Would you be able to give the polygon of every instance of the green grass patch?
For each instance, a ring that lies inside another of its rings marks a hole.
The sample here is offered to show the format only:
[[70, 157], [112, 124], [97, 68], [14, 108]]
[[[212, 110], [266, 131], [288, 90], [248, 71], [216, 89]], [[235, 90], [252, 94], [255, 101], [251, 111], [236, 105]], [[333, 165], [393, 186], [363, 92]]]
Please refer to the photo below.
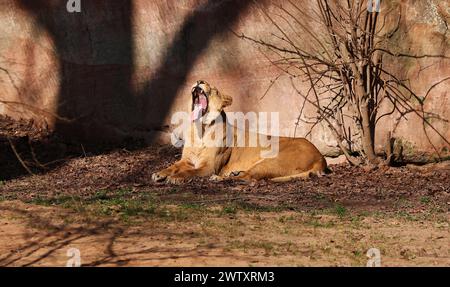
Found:
[[346, 207], [342, 205], [338, 204], [336, 204], [333, 210], [333, 214], [334, 213], [341, 218], [342, 218], [348, 215], [348, 211]]
[[427, 196], [424, 196], [420, 198], [420, 202], [423, 204], [429, 204], [431, 202], [431, 198]]
[[[78, 212], [101, 217], [113, 217], [124, 221], [128, 223], [138, 222], [143, 219], [159, 219], [167, 221], [183, 221], [190, 220], [201, 217], [213, 212], [205, 205], [194, 203], [183, 203], [177, 204], [169, 202], [164, 202], [158, 199], [151, 193], [138, 193], [134, 192], [130, 189], [119, 189], [117, 190], [100, 190], [96, 192], [89, 197], [82, 198], [75, 196], [69, 196], [65, 195], [48, 198], [44, 197], [37, 197], [27, 202], [27, 203], [44, 206], [59, 206], [65, 208], [71, 209]], [[230, 204], [230, 206], [223, 206], [222, 214], [235, 214], [238, 208]]]
[[203, 211], [207, 210], [207, 207], [205, 205], [194, 203], [182, 203], [180, 207], [187, 210]]
[[65, 195], [63, 196], [59, 196], [50, 198], [42, 197], [37, 197], [30, 200], [26, 201], [26, 203], [44, 206], [57, 206], [70, 207], [71, 204], [81, 201], [81, 199], [77, 196], [69, 196]]
[[296, 211], [296, 208], [288, 205], [267, 206], [264, 206], [256, 204], [243, 201], [238, 201], [233, 204], [240, 210], [247, 212], [253, 213], [260, 212], [273, 212], [292, 211]]
[[222, 208], [221, 214], [226, 215], [233, 215], [237, 214], [238, 210], [238, 209], [239, 208], [234, 205], [227, 205]]
[[406, 219], [408, 221], [418, 221], [418, 218], [415, 216], [410, 214], [409, 212], [405, 211], [399, 211], [398, 213], [397, 211], [397, 216], [403, 219]]
[[305, 225], [310, 226], [316, 228], [332, 228], [336, 226], [336, 223], [332, 220], [322, 220], [322, 218], [315, 213], [311, 213], [310, 216], [307, 217], [304, 222]]

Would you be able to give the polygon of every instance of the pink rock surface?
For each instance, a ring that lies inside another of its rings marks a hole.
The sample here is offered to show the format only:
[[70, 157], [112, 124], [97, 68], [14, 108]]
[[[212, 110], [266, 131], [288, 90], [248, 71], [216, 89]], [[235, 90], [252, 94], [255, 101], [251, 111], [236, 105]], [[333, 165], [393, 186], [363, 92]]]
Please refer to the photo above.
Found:
[[[230, 111], [280, 112], [280, 135], [292, 136], [304, 136], [309, 126], [295, 127], [302, 100], [294, 93], [286, 78], [281, 77], [265, 95], [266, 90], [279, 73], [255, 46], [236, 37], [231, 30], [258, 38], [267, 36], [274, 29], [252, 1], [217, 1], [212, 4], [205, 0], [169, 0], [165, 1], [127, 0], [108, 1], [104, 0], [82, 1], [82, 13], [69, 14], [65, 9], [65, 1], [39, 0], [0, 0], [0, 100], [25, 103], [27, 105], [0, 104], [0, 113], [19, 118], [34, 118], [39, 124], [46, 124], [64, 134], [85, 140], [110, 141], [143, 134], [170, 124], [171, 115], [176, 111], [185, 110], [189, 107], [191, 85], [198, 79], [204, 79], [235, 99]], [[392, 44], [396, 48], [414, 54], [441, 54], [450, 56], [448, 23], [450, 7], [447, 1], [409, 1], [401, 1], [403, 17], [400, 29]], [[450, 75], [450, 59], [424, 58], [419, 60], [403, 59], [390, 59], [385, 63], [401, 78], [408, 78], [415, 93], [428, 97], [426, 107], [446, 120], [450, 119], [449, 80], [429, 89]], [[395, 128], [397, 114], [384, 118], [377, 130], [377, 147], [381, 149], [389, 131], [394, 131], [394, 136], [405, 139], [415, 150], [433, 151], [428, 139], [441, 150], [446, 146], [445, 141], [427, 127], [428, 138], [417, 116], [410, 115]], [[323, 150], [335, 147], [335, 142], [326, 127], [317, 127], [311, 135], [311, 140]], [[450, 139], [449, 122], [434, 120], [435, 125], [445, 138]], [[54, 119], [56, 114], [74, 121], [66, 122]], [[267, 0], [263, 5], [269, 9], [273, 1]], [[307, 9], [310, 2], [304, 1], [301, 6]], [[307, 112], [311, 115], [313, 111], [309, 106]]]

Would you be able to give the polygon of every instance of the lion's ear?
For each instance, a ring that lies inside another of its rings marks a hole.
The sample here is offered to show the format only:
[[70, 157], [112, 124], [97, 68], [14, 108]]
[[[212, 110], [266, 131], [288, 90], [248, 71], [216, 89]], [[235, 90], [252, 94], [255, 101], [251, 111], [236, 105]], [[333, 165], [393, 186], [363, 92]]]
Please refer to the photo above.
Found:
[[221, 96], [222, 100], [222, 104], [223, 108], [227, 107], [232, 105], [233, 100], [231, 96], [226, 95], [222, 94]]

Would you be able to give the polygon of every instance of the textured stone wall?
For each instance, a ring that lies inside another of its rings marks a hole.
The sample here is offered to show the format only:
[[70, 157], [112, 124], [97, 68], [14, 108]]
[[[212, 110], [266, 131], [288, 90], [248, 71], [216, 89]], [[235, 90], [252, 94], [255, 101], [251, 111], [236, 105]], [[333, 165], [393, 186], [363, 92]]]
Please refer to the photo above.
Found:
[[[82, 13], [68, 14], [65, 0], [0, 0], [0, 100], [11, 102], [7, 105], [0, 104], [0, 112], [15, 117], [33, 117], [37, 124], [47, 125], [71, 138], [100, 141], [120, 140], [130, 136], [152, 138], [155, 130], [170, 129], [170, 118], [173, 112], [186, 109], [191, 84], [198, 79], [205, 79], [235, 99], [231, 111], [280, 111], [281, 135], [293, 136], [302, 100], [296, 96], [286, 79], [280, 78], [264, 97], [270, 83], [279, 73], [258, 50], [255, 46], [236, 37], [232, 31], [258, 37], [267, 37], [274, 29], [253, 1], [237, 0], [210, 1], [202, 0], [173, 0], [158, 1], [136, 0], [82, 0]], [[393, 38], [391, 45], [395, 49], [413, 54], [442, 54], [450, 56], [450, 40], [448, 27], [450, 7], [447, 1], [429, 0], [390, 1], [401, 7], [402, 17], [400, 29]], [[386, 65], [400, 77], [408, 78], [414, 90], [423, 97], [429, 92], [426, 106], [447, 121], [450, 117], [449, 80], [429, 90], [433, 85], [450, 76], [450, 61], [441, 58], [389, 59]], [[396, 114], [381, 121], [377, 134], [378, 148], [382, 146], [389, 131], [395, 130], [395, 136], [402, 138], [415, 150], [432, 151], [431, 146], [418, 118], [411, 115], [394, 128]], [[335, 147], [335, 143], [326, 128], [317, 127], [310, 138], [324, 150]], [[449, 124], [441, 120], [432, 121], [446, 138], [450, 139]], [[427, 128], [430, 140], [441, 149], [446, 146], [444, 141]], [[309, 128], [302, 125], [296, 129], [296, 136], [303, 136]], [[261, 7], [270, 9], [272, 1], [259, 1]], [[54, 119], [55, 114], [72, 120], [68, 122]], [[309, 9], [310, 1], [299, 1], [304, 9]], [[16, 101], [27, 105], [16, 105]]]

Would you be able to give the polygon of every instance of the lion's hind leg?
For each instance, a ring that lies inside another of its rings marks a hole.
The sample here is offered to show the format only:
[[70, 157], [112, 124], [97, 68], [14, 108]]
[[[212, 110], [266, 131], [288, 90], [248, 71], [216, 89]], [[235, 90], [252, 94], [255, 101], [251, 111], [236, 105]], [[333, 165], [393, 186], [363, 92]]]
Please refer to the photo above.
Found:
[[287, 176], [277, 177], [271, 178], [270, 181], [278, 183], [287, 182], [297, 179], [308, 179], [313, 176], [321, 177], [325, 175], [327, 173], [323, 171], [318, 171], [314, 169], [313, 169], [305, 172], [303, 172]]
[[270, 165], [271, 164], [266, 161], [262, 160], [260, 160], [247, 170], [243, 171], [234, 171], [230, 173], [227, 177], [235, 180], [241, 180], [245, 182], [252, 182], [266, 178], [271, 178], [270, 173], [271, 175], [270, 169]]
[[306, 171], [308, 172], [304, 172], [292, 175], [280, 177], [271, 178], [270, 181], [278, 183], [288, 182], [297, 179], [305, 179], [310, 178], [311, 174], [315, 173], [311, 171]]

